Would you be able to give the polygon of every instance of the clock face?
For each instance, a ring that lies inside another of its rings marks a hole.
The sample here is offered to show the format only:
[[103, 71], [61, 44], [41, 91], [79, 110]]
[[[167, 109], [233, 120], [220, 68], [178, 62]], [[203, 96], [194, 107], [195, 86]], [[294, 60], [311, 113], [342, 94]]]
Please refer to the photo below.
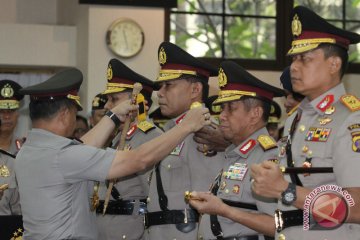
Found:
[[112, 24], [109, 29], [106, 36], [107, 44], [112, 51], [112, 52], [121, 57], [128, 58], [134, 56], [140, 52], [143, 46], [144, 42], [144, 34], [140, 26], [134, 21], [130, 19], [119, 19]]

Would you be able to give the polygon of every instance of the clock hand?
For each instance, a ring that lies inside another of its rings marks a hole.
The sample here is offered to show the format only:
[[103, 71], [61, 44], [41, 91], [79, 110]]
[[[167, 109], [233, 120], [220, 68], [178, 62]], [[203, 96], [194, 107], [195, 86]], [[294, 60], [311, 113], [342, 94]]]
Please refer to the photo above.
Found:
[[122, 32], [125, 40], [126, 47], [128, 50], [128, 43], [126, 35], [124, 31], [124, 29]]

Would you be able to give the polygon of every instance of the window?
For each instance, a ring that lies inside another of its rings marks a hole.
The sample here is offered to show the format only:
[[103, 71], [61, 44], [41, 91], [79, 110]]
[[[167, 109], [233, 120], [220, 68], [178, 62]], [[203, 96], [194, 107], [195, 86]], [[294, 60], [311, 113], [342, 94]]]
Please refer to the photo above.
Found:
[[[351, 31], [360, 33], [360, 11], [360, 0], [335, 0], [331, 1], [321, 0], [178, 0], [178, 7], [168, 10], [166, 16], [167, 29], [166, 36], [172, 42], [185, 49], [193, 55], [214, 64], [218, 64], [225, 59], [234, 60], [246, 68], [263, 70], [274, 69], [281, 70], [290, 63], [290, 59], [285, 56], [291, 44], [290, 19], [291, 8], [296, 5], [303, 5], [312, 9], [335, 25]], [[350, 48], [350, 60], [356, 63], [360, 63], [360, 44]], [[354, 67], [349, 68], [353, 71]]]

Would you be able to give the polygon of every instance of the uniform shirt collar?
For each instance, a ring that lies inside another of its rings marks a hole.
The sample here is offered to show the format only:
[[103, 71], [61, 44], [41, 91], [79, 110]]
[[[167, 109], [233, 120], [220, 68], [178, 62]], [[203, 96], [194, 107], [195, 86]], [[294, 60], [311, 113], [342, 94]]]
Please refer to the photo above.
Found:
[[[269, 135], [269, 134], [265, 127], [262, 128], [256, 131], [245, 140], [237, 146], [236, 146], [233, 144], [230, 145], [225, 151], [225, 155], [228, 157], [232, 157], [239, 156], [243, 158], [247, 158], [250, 153], [255, 149], [258, 144], [259, 144], [257, 140], [258, 136], [263, 135]], [[251, 149], [245, 150], [244, 148], [248, 143], [249, 145], [247, 146]], [[253, 146], [252, 141], [254, 141], [254, 145]]]
[[334, 99], [333, 103], [331, 105], [335, 104], [340, 98], [342, 96], [347, 93], [346, 92], [343, 83], [340, 83], [315, 99], [311, 101], [310, 101], [306, 98], [305, 97], [299, 106], [298, 112], [307, 111], [311, 110], [316, 112], [318, 114], [322, 115], [324, 112], [319, 109], [318, 106], [328, 95], [332, 95]]

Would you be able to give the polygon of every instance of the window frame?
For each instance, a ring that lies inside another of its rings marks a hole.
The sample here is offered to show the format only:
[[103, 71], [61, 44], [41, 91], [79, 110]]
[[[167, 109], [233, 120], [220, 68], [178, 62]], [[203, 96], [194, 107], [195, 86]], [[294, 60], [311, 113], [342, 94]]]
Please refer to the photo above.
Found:
[[[291, 58], [286, 56], [287, 52], [291, 48], [292, 35], [290, 31], [291, 25], [290, 17], [291, 11], [294, 5], [294, 0], [277, 0], [276, 3], [276, 39], [275, 60], [251, 59], [242, 59], [220, 58], [215, 58], [201, 57], [201, 59], [215, 66], [219, 66], [220, 63], [225, 60], [231, 60], [237, 63], [247, 69], [252, 70], [277, 71], [281, 71], [287, 66], [291, 65]], [[164, 17], [164, 28], [165, 26], [164, 37], [165, 41], [169, 41], [170, 37], [170, 19], [171, 9], [166, 7]], [[346, 73], [360, 73], [360, 63], [349, 63], [348, 68]], [[346, 21], [345, 17], [342, 19], [327, 19], [330, 21], [341, 21], [344, 27], [345, 22], [353, 22], [350, 20]], [[343, 11], [345, 14], [345, 6], [343, 3]]]

